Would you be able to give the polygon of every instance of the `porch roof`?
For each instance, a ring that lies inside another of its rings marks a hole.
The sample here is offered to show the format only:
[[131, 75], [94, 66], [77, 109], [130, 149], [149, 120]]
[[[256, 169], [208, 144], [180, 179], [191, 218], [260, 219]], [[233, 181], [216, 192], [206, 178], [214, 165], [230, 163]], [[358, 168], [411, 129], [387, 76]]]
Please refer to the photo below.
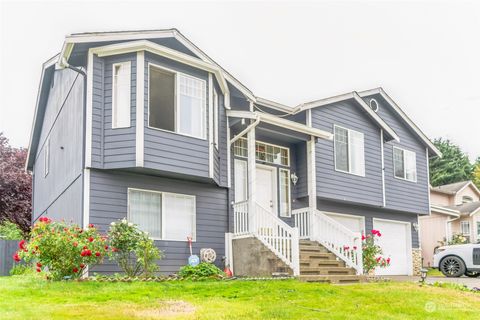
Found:
[[295, 132], [306, 135], [329, 140], [333, 140], [333, 134], [326, 131], [321, 130], [296, 122], [288, 120], [269, 114], [253, 111], [227, 110], [227, 117], [250, 119], [257, 121], [260, 123], [266, 124], [265, 128], [271, 128], [278, 127], [290, 131]]

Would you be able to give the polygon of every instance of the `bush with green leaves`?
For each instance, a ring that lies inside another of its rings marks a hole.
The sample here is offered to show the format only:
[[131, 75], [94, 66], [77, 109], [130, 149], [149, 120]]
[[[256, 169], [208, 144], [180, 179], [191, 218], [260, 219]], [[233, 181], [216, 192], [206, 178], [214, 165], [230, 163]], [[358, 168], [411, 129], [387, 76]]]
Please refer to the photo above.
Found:
[[27, 275], [34, 274], [34, 270], [32, 266], [33, 265], [22, 264], [18, 264], [13, 266], [9, 273], [11, 276], [20, 275]]
[[182, 267], [179, 272], [179, 276], [186, 279], [200, 280], [207, 279], [221, 279], [225, 276], [224, 272], [217, 267], [213, 264], [205, 262], [202, 262], [196, 266], [192, 266], [188, 265]]
[[45, 272], [48, 278], [53, 280], [74, 279], [80, 278], [85, 272], [87, 265], [91, 266], [102, 262], [103, 258], [106, 254], [108, 247], [106, 241], [106, 237], [101, 236], [95, 227], [91, 223], [87, 229], [83, 229], [73, 224], [67, 224], [63, 222], [54, 222], [46, 217], [41, 217], [32, 229], [29, 241], [21, 240], [19, 243], [19, 250], [14, 254], [13, 258], [17, 263], [22, 260], [35, 266], [37, 273]]
[[386, 259], [382, 256], [383, 252], [381, 248], [377, 243], [377, 238], [382, 237], [381, 231], [373, 229], [370, 234], [366, 235], [362, 235], [363, 266], [363, 270], [365, 274], [367, 274], [374, 270], [376, 267], [385, 268], [389, 266], [391, 261], [390, 257], [386, 258]]
[[0, 223], [0, 239], [9, 240], [19, 240], [23, 239], [23, 236], [22, 231], [17, 224], [14, 223], [7, 220], [6, 220]]
[[152, 276], [159, 268], [156, 262], [163, 257], [163, 252], [156, 247], [153, 240], [149, 238], [148, 233], [140, 230], [137, 225], [127, 221], [126, 218], [116, 222], [112, 222], [108, 234], [111, 247], [110, 258], [116, 261], [119, 267], [130, 277], [135, 277], [141, 275], [147, 277]]

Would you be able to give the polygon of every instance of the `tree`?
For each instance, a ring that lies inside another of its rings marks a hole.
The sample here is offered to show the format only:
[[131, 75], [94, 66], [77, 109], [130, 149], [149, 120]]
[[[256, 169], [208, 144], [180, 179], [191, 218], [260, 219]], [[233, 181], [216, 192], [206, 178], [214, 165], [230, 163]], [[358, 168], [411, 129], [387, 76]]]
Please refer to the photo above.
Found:
[[27, 150], [24, 148], [15, 148], [10, 145], [8, 139], [4, 136], [3, 132], [0, 132], [0, 222], [9, 221], [17, 224], [22, 231], [26, 234], [30, 229], [31, 221], [31, 206], [32, 184], [32, 178], [30, 174], [26, 172], [24, 168], [27, 155]]
[[472, 180], [475, 185], [479, 188], [480, 188], [480, 158], [479, 156], [476, 160], [475, 165], [474, 163], [474, 168]]
[[435, 146], [442, 152], [443, 156], [434, 158], [430, 162], [430, 182], [432, 186], [436, 186], [458, 182], [472, 179], [474, 167], [470, 162], [468, 157], [459, 147], [448, 140], [444, 140], [440, 138], [434, 140]]

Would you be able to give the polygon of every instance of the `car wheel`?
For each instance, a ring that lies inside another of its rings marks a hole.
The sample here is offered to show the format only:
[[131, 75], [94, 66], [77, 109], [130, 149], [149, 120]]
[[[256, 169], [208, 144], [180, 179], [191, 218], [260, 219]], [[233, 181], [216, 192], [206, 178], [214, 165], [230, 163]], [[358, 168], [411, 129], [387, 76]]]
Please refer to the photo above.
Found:
[[480, 273], [471, 271], [466, 271], [465, 274], [468, 278], [469, 277], [475, 278], [480, 276]]
[[447, 256], [441, 261], [440, 266], [440, 271], [447, 277], [459, 277], [466, 273], [466, 269], [465, 265], [463, 262], [460, 258], [453, 256]]

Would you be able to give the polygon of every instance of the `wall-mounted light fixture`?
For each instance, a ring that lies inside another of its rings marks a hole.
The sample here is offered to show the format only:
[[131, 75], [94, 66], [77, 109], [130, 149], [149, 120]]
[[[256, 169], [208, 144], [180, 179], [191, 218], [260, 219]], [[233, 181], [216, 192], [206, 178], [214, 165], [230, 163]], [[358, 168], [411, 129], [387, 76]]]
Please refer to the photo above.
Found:
[[419, 224], [415, 222], [412, 224], [412, 226], [416, 232], [417, 231], [419, 230]]
[[294, 171], [292, 174], [291, 172], [291, 180], [294, 186], [297, 184], [299, 178], [298, 177]]

